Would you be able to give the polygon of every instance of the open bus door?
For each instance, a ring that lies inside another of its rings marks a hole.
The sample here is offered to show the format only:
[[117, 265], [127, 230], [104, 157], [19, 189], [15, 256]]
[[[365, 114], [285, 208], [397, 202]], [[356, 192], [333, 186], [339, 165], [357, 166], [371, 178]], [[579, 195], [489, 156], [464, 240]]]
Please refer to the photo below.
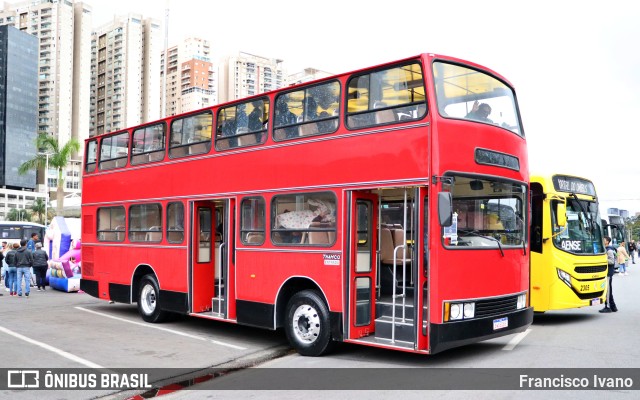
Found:
[[348, 290], [349, 306], [348, 339], [356, 339], [367, 336], [373, 333], [375, 329], [375, 308], [377, 261], [377, 236], [376, 232], [378, 215], [377, 211], [378, 201], [378, 196], [370, 193], [350, 192], [349, 215], [350, 227], [348, 237]]
[[230, 220], [233, 200], [228, 199], [209, 201], [198, 201], [193, 203], [192, 246], [191, 261], [191, 312], [196, 313], [203, 313], [210, 312], [213, 317], [227, 317], [227, 299], [229, 283], [226, 279], [229, 275], [229, 257], [233, 234], [233, 224]]

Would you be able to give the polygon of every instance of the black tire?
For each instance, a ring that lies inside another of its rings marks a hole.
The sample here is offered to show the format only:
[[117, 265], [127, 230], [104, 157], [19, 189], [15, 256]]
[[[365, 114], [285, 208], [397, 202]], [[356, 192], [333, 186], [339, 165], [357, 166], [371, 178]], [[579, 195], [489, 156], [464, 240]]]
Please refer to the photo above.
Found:
[[287, 310], [285, 331], [289, 342], [297, 351], [300, 354], [304, 356], [319, 356], [329, 351], [333, 345], [331, 334], [329, 314], [328, 308], [321, 296], [315, 291], [309, 290], [305, 290], [295, 294], [288, 302], [286, 310]]
[[147, 322], [154, 323], [162, 322], [168, 317], [169, 313], [160, 309], [159, 300], [160, 292], [156, 277], [151, 274], [149, 274], [142, 277], [139, 287], [137, 306], [142, 319]]

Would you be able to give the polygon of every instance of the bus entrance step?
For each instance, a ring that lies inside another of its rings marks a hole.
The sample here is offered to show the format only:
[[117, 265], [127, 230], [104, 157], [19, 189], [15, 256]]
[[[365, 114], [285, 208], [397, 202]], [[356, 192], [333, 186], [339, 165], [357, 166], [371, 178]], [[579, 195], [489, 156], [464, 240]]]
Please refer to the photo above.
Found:
[[[401, 318], [396, 317], [395, 324], [395, 331], [394, 340], [409, 342], [414, 342], [414, 328], [412, 319], [405, 319], [403, 322]], [[392, 339], [392, 318], [385, 316], [375, 319], [375, 334], [376, 338]]]
[[223, 314], [226, 309], [226, 303], [224, 299], [220, 300], [219, 299], [218, 297], [214, 297], [213, 299], [212, 297], [212, 312], [216, 314]]
[[[385, 316], [392, 317], [393, 305], [390, 299], [385, 301], [376, 301], [376, 317], [381, 317]], [[405, 317], [413, 317], [414, 313], [413, 300], [410, 305], [408, 300], [405, 306]], [[395, 317], [401, 317], [403, 312], [403, 307], [402, 302], [397, 299], [395, 306]]]

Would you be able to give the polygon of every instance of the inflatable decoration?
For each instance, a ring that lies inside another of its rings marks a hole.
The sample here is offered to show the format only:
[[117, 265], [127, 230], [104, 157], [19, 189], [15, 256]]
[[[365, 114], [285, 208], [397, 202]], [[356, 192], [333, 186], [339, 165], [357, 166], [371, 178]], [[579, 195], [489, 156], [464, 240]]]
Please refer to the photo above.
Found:
[[49, 268], [47, 274], [49, 285], [55, 289], [67, 292], [76, 292], [80, 289], [81, 264], [80, 219], [59, 217], [55, 217], [48, 228], [45, 235], [45, 248], [48, 249], [49, 259]]

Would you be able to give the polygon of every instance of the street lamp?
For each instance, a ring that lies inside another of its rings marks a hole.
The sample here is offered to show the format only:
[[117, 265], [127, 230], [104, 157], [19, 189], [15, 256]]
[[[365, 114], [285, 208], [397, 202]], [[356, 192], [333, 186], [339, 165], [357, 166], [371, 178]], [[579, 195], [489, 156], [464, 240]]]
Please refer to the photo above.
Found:
[[46, 158], [45, 175], [44, 179], [45, 183], [45, 192], [46, 196], [45, 201], [45, 224], [43, 225], [47, 226], [48, 220], [48, 209], [49, 195], [48, 174], [48, 162], [49, 156], [53, 154], [54, 153], [45, 152], [41, 153], [37, 153], [40, 155], [44, 155]]

